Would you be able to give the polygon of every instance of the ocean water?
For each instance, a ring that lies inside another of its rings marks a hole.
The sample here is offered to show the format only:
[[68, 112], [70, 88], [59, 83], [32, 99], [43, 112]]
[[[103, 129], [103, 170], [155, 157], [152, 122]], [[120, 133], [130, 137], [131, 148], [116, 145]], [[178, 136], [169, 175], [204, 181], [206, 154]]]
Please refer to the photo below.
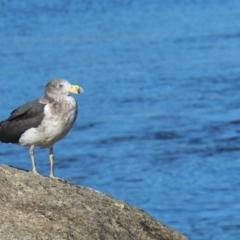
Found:
[[[81, 85], [86, 93], [75, 97], [79, 105], [79, 115], [73, 128], [66, 138], [55, 145], [55, 167], [56, 175], [83, 186], [88, 186], [139, 207], [159, 220], [187, 235], [190, 239], [203, 240], [238, 240], [240, 236], [240, 176], [240, 64], [240, 2], [223, 0], [199, 1], [188, 0], [150, 1], [141, 0], [109, 1], [15, 1], [2, 2], [0, 10], [0, 63], [1, 67], [0, 84], [0, 119], [6, 119], [12, 110], [24, 103], [42, 96], [44, 86], [50, 79], [58, 77], [67, 79], [72, 83]], [[28, 149], [9, 144], [0, 144], [0, 162], [31, 171], [31, 164]], [[48, 150], [36, 149], [37, 166], [40, 173], [47, 176], [49, 172]]]

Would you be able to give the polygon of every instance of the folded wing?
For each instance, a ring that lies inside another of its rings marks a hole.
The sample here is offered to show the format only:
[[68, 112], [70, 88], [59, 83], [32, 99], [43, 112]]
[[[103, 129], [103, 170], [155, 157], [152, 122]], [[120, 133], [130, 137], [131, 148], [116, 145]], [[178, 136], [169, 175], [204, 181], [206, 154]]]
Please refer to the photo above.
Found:
[[21, 136], [24, 132], [31, 128], [34, 128], [40, 125], [44, 116], [44, 108], [46, 104], [40, 103], [39, 100], [34, 100], [36, 101], [29, 102], [21, 106], [13, 111], [12, 112], [9, 118], [5, 120], [0, 122], [0, 142], [9, 143], [18, 143]]

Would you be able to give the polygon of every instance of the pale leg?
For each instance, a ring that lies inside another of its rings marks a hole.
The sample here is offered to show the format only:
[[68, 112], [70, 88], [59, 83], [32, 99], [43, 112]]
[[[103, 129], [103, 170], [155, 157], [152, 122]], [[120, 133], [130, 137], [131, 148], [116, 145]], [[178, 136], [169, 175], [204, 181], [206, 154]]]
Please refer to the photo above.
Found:
[[50, 166], [50, 178], [56, 179], [64, 181], [63, 179], [56, 177], [55, 178], [54, 171], [54, 159], [53, 148], [52, 146], [49, 150], [49, 154]]
[[49, 154], [50, 166], [50, 177], [52, 178], [56, 177], [54, 175], [54, 159], [53, 148], [52, 146], [49, 150]]
[[37, 171], [35, 162], [34, 153], [34, 145], [31, 145], [29, 152], [31, 157], [32, 165], [32, 172], [37, 175], [39, 175], [39, 173]]

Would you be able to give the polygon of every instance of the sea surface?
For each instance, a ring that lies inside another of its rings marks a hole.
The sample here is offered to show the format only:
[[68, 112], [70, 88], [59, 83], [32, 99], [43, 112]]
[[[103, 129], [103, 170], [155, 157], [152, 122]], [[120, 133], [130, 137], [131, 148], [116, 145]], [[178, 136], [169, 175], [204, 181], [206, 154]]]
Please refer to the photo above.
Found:
[[[56, 175], [80, 185], [90, 187], [139, 207], [157, 219], [178, 230], [190, 238], [196, 240], [240, 240], [240, 42], [240, 1], [234, 0], [170, 0], [166, 1], [132, 0], [73, 1], [69, 0], [56, 1], [50, 0], [23, 1], [13, 0], [0, 2], [0, 119], [6, 119], [12, 110], [24, 103], [42, 96], [44, 86], [50, 79], [58, 77], [68, 79], [71, 83], [81, 85], [86, 93], [82, 95], [75, 95], [79, 108], [79, 115], [73, 128], [66, 138], [55, 145], [55, 157]], [[31, 162], [27, 148], [9, 144], [0, 144], [0, 162], [16, 167], [31, 170]], [[49, 175], [48, 149], [36, 149], [36, 159], [39, 172], [45, 176]]]

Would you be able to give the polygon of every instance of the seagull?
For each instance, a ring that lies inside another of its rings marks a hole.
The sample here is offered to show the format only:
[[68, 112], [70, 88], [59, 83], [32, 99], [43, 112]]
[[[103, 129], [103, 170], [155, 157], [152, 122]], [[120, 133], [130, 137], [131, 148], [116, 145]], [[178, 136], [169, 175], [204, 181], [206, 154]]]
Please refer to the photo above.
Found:
[[18, 145], [29, 147], [29, 151], [32, 163], [32, 170], [35, 175], [39, 174], [36, 167], [34, 153], [34, 147], [37, 146], [41, 148], [49, 148], [50, 172], [50, 178], [60, 179], [54, 175], [54, 160], [53, 145], [58, 141], [65, 137], [66, 135], [72, 127], [76, 119], [78, 110], [77, 103], [75, 99], [71, 96], [69, 96], [69, 93], [73, 93], [78, 94], [83, 93], [83, 89], [77, 85], [71, 85], [67, 80], [61, 79], [54, 79], [47, 83], [45, 87], [44, 96], [38, 99], [25, 104], [12, 111], [8, 119], [0, 121], [0, 142], [7, 143], [20, 144]]

